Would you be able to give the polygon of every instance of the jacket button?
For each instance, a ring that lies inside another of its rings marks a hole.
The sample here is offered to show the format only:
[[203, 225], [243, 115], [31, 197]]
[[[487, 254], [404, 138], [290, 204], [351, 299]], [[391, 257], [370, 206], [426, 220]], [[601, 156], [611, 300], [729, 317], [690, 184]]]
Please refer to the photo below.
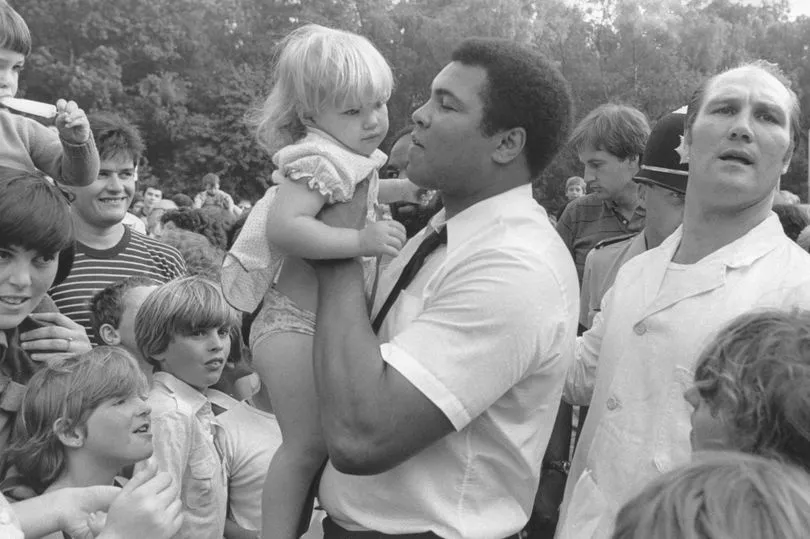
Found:
[[606, 402], [606, 406], [608, 410], [612, 411], [618, 408], [619, 406], [619, 402], [617, 398], [613, 396], [610, 396]]
[[645, 334], [647, 330], [647, 329], [646, 325], [642, 322], [640, 322], [634, 326], [634, 332], [638, 335], [640, 336]]

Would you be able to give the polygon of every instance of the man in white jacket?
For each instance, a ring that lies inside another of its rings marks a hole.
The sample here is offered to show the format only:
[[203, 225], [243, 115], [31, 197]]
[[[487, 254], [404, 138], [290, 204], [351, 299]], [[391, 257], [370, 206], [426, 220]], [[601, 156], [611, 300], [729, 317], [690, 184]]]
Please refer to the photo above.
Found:
[[688, 106], [681, 152], [690, 162], [683, 225], [661, 245], [630, 260], [620, 269], [613, 287], [605, 297], [591, 329], [578, 340], [576, 362], [569, 371], [563, 398], [574, 404], [592, 405], [573, 461], [561, 513], [558, 538], [609, 538], [617, 509], [651, 479], [690, 460], [690, 409], [682, 394], [691, 385], [697, 355], [717, 330], [737, 315], [755, 308], [801, 306], [810, 309], [810, 256], [787, 238], [770, 206], [782, 174], [787, 170], [799, 133], [799, 101], [780, 71], [774, 65], [758, 62], [724, 72], [706, 81], [694, 94]]

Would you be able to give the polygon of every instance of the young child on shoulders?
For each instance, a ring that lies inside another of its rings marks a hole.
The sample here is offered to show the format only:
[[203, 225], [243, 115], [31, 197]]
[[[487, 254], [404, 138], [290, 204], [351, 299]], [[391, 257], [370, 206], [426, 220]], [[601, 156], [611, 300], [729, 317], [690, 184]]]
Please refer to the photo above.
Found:
[[160, 286], [149, 294], [136, 315], [135, 324], [135, 338], [142, 355], [155, 369], [149, 399], [152, 410], [152, 424], [155, 461], [161, 471], [167, 471], [179, 486], [185, 521], [176, 539], [221, 539], [225, 533], [227, 504], [227, 488], [225, 470], [216, 438], [221, 427], [215, 419], [211, 404], [204, 394], [221, 376], [230, 349], [231, 333], [238, 323], [238, 315], [226, 302], [217, 284], [202, 277], [194, 276], [175, 280]]
[[[377, 219], [377, 204], [416, 198], [417, 188], [406, 179], [379, 182], [378, 170], [387, 160], [378, 148], [389, 128], [387, 105], [395, 83], [390, 66], [378, 51], [364, 36], [308, 24], [292, 32], [282, 42], [269, 96], [252, 119], [257, 127], [257, 139], [273, 157], [275, 184], [251, 211], [223, 266], [222, 287], [229, 302], [241, 311], [256, 314], [250, 337], [254, 365], [270, 391], [284, 440], [268, 471], [263, 511], [264, 537], [293, 538], [310, 484], [326, 456], [320, 432], [312, 367], [312, 337], [314, 333], [317, 285], [314, 273], [304, 259], [333, 259], [363, 257], [368, 282], [373, 281], [375, 256], [396, 256], [406, 240], [405, 228], [398, 222]], [[316, 218], [323, 206], [350, 201], [362, 181], [369, 181], [365, 226], [360, 229], [329, 227]]]
[[86, 114], [75, 102], [61, 99], [56, 102], [55, 132], [36, 121], [21, 115], [12, 113], [4, 103], [4, 98], [13, 98], [17, 93], [19, 76], [24, 67], [26, 57], [30, 54], [32, 46], [30, 31], [22, 17], [4, 0], [0, 0], [0, 73], [5, 84], [0, 87], [0, 165], [29, 171], [40, 170], [59, 182], [69, 185], [84, 186], [96, 180], [100, 168], [99, 158]]
[[756, 456], [739, 453], [720, 452], [715, 454], [705, 453], [691, 464], [656, 478], [635, 497], [625, 504], [618, 514], [613, 539], [805, 539], [810, 528], [810, 477], [800, 469]]
[[51, 363], [32, 376], [15, 422], [13, 441], [3, 454], [4, 467], [12, 469], [17, 476], [12, 478], [30, 487], [38, 494], [66, 488], [77, 488], [98, 485], [113, 485], [115, 477], [124, 468], [148, 458], [153, 452], [150, 424], [150, 408], [146, 402], [147, 382], [134, 358], [124, 350], [116, 347], [101, 346], [83, 354]]
[[158, 283], [152, 279], [142, 276], [133, 276], [114, 283], [96, 293], [90, 301], [90, 319], [92, 328], [98, 342], [112, 346], [120, 346], [135, 357], [151, 385], [153, 367], [142, 357], [135, 338], [135, 319], [138, 311], [148, 295], [158, 287]]

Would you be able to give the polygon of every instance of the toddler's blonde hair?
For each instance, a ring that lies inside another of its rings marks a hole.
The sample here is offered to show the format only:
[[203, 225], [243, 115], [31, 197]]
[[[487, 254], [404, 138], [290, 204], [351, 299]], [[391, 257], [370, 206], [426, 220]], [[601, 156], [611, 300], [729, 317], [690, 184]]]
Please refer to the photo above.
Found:
[[274, 70], [272, 90], [262, 106], [248, 115], [248, 122], [255, 127], [259, 143], [271, 154], [303, 137], [305, 133], [304, 120], [330, 106], [341, 107], [388, 101], [393, 90], [394, 82], [392, 70], [382, 55], [368, 39], [350, 32], [309, 24], [296, 29], [282, 40]]

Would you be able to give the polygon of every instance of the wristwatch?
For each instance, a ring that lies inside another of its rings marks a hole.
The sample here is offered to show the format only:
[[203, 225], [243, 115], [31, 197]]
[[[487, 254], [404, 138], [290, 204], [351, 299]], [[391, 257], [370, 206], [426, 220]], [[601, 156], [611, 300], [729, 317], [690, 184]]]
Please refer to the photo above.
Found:
[[570, 460], [544, 460], [542, 464], [542, 470], [548, 470], [555, 471], [567, 476], [570, 470], [571, 464]]

